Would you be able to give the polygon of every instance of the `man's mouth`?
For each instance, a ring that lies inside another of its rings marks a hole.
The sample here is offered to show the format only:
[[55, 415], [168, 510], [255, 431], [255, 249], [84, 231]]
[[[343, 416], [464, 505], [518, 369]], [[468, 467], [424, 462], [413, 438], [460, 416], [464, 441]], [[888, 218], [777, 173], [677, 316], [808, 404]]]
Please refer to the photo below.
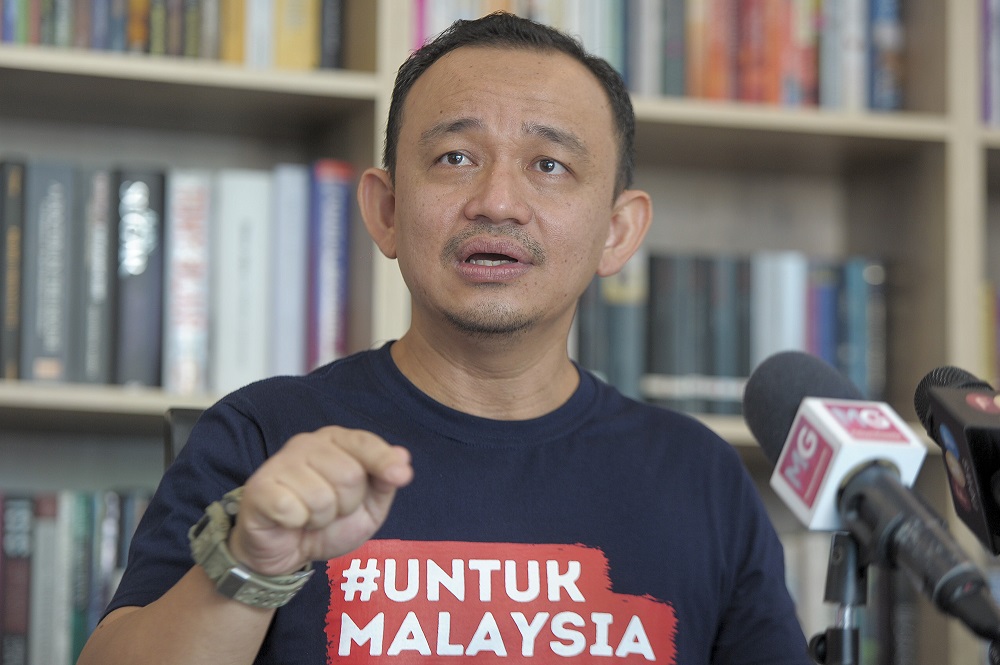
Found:
[[468, 257], [465, 262], [472, 265], [493, 267], [510, 264], [517, 263], [517, 260], [509, 256], [503, 254], [487, 253], [475, 253]]

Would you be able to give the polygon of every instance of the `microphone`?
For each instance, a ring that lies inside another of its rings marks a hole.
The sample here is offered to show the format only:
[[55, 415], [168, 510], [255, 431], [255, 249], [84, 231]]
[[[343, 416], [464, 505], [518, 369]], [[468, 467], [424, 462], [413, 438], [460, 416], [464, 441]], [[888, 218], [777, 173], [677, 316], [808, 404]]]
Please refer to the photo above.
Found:
[[1000, 553], [1000, 506], [997, 501], [1000, 487], [1000, 396], [990, 385], [964, 370], [948, 365], [931, 371], [918, 384], [914, 398], [916, 414], [929, 435], [943, 450], [943, 458], [956, 513], [981, 542], [995, 555]]
[[989, 639], [1000, 638], [1000, 612], [991, 595], [984, 576], [948, 534], [942, 522], [906, 485], [912, 484], [927, 451], [915, 434], [886, 403], [865, 401], [859, 390], [837, 370], [817, 357], [790, 350], [768, 357], [753, 371], [746, 384], [743, 407], [747, 425], [775, 467], [771, 477], [771, 487], [804, 525], [813, 530], [846, 530], [855, 538], [868, 563], [903, 569], [940, 610], [959, 619], [980, 636]]

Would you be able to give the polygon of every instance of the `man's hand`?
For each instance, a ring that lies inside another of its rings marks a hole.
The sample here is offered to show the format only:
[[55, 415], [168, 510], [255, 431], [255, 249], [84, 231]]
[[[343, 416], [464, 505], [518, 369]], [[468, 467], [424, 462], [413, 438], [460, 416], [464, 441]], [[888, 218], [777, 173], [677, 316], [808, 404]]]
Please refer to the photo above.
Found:
[[331, 426], [292, 437], [281, 450], [260, 467], [247, 481], [235, 527], [229, 537], [229, 547], [234, 558], [255, 572], [265, 575], [289, 574], [309, 562], [334, 558], [355, 549], [371, 537], [386, 519], [397, 489], [409, 483], [413, 474], [408, 451], [366, 431]]

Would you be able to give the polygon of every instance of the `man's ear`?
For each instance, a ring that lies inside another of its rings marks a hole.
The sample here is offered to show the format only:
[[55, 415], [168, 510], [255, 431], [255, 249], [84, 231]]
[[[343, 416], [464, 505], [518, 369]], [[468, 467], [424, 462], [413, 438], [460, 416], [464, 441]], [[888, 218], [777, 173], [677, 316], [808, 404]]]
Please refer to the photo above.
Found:
[[395, 195], [392, 181], [387, 171], [376, 168], [368, 168], [362, 174], [358, 185], [357, 196], [358, 202], [365, 225], [370, 235], [383, 254], [390, 259], [396, 259], [395, 216]]
[[650, 197], [644, 190], [626, 190], [617, 197], [613, 208], [610, 228], [597, 270], [599, 276], [604, 277], [617, 273], [640, 246], [649, 228], [652, 218], [652, 205]]

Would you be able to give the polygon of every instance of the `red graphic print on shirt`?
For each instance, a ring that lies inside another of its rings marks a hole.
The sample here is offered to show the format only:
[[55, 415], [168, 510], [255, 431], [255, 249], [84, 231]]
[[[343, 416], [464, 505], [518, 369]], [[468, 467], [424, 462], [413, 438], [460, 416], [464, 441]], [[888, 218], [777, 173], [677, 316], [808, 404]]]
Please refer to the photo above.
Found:
[[649, 597], [613, 593], [606, 558], [600, 550], [579, 545], [554, 545], [374, 540], [345, 556], [330, 561], [326, 567], [332, 595], [326, 621], [328, 662], [348, 664], [372, 663], [401, 664], [434, 662], [463, 663], [558, 662], [573, 663], [658, 663], [676, 665], [675, 644], [677, 621], [672, 605]]

